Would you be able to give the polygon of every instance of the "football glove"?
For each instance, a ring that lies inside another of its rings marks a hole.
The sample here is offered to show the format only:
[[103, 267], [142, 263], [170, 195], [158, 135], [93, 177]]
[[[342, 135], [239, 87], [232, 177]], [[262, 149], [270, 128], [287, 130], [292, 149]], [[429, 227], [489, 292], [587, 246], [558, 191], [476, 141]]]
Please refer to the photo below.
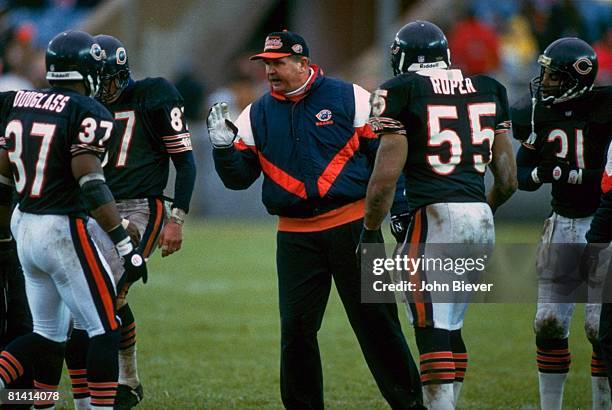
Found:
[[[374, 259], [381, 258], [387, 258], [384, 249], [384, 240], [380, 229], [374, 230], [370, 230], [364, 227], [363, 227], [361, 232], [359, 242], [356, 249], [357, 263], [358, 269], [361, 270], [362, 266], [369, 272], [373, 272], [372, 268]], [[378, 246], [374, 245], [365, 248], [364, 244], [382, 244]]]
[[403, 243], [405, 239], [407, 233], [411, 218], [411, 213], [404, 213], [396, 215], [392, 215], [390, 219], [390, 229], [392, 234], [395, 238], [398, 243]]
[[587, 243], [582, 253], [579, 265], [579, 272], [582, 279], [589, 285], [593, 287], [601, 285], [601, 280], [597, 278], [596, 274], [599, 263], [599, 255], [601, 251], [607, 247], [607, 244], [595, 243]]
[[116, 247], [117, 251], [122, 259], [123, 265], [125, 271], [117, 285], [117, 294], [121, 293], [125, 286], [128, 286], [142, 278], [143, 283], [147, 283], [148, 277], [148, 273], [145, 260], [138, 250], [133, 245], [130, 239], [126, 237], [126, 239], [117, 244]]
[[226, 148], [231, 147], [239, 129], [230, 121], [229, 108], [226, 102], [222, 102], [220, 103], [215, 103], [208, 112], [207, 123], [209, 137], [214, 148]]
[[558, 160], [544, 161], [532, 171], [532, 178], [535, 183], [557, 183], [580, 184], [582, 183], [582, 170], [571, 167], [568, 162], [557, 159]]

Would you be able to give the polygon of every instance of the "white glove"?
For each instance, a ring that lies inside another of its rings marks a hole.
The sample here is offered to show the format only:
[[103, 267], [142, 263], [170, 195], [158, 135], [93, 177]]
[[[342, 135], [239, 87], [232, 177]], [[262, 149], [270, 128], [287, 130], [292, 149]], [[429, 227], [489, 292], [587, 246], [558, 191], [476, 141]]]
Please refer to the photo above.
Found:
[[207, 119], [208, 133], [213, 147], [218, 148], [226, 148], [231, 147], [239, 129], [231, 122], [227, 103], [223, 102], [220, 103], [215, 103], [210, 110]]

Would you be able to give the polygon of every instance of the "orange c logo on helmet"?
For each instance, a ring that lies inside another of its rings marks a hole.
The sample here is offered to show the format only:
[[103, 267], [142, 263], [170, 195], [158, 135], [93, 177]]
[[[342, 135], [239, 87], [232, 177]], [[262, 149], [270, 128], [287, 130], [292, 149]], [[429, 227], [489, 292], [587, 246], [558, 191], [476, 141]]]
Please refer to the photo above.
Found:
[[119, 65], [125, 65], [127, 61], [127, 53], [124, 47], [118, 47], [116, 51], [116, 63]]
[[591, 72], [593, 64], [592, 64], [591, 60], [585, 57], [580, 57], [573, 65], [573, 66], [578, 73], [582, 75], [585, 75]]

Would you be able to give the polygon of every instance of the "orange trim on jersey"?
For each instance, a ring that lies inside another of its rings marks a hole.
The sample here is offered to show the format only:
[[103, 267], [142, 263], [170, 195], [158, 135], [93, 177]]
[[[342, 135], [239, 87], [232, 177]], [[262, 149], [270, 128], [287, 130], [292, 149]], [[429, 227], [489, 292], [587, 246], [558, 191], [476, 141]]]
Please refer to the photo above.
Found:
[[88, 393], [89, 393], [89, 389], [86, 387], [82, 387], [76, 388], [74, 387], [71, 389], [73, 394]]
[[87, 371], [86, 369], [68, 369], [68, 371], [71, 376], [74, 375], [86, 375]]
[[155, 199], [155, 208], [156, 215], [153, 229], [151, 230], [151, 234], [144, 248], [143, 255], [144, 258], [149, 258], [158, 235], [157, 233], [161, 227], [162, 221], [163, 209], [163, 205], [161, 200]]
[[115, 316], [115, 312], [113, 299], [105, 282], [102, 271], [97, 263], [93, 250], [89, 242], [86, 229], [82, 219], [77, 219], [76, 221], [77, 233], [88, 265], [91, 271], [104, 308], [107, 319], [112, 330], [116, 329], [118, 326]]
[[20, 362], [10, 353], [8, 351], [4, 351], [0, 356], [1, 357], [5, 357], [9, 363], [10, 362], [15, 367], [20, 375], [24, 374], [24, 369]]
[[345, 145], [331, 160], [317, 181], [317, 185], [320, 197], [324, 197], [327, 193], [345, 166], [359, 148], [359, 136], [356, 131]]
[[468, 354], [466, 353], [454, 353], [453, 351], [453, 357], [455, 360], [459, 360], [468, 359]]
[[317, 232], [329, 229], [349, 223], [364, 217], [365, 211], [365, 198], [317, 216], [309, 218], [299, 218], [279, 217], [278, 230], [282, 232]]
[[606, 194], [610, 192], [612, 192], [612, 175], [607, 173], [608, 172], [604, 172], [602, 179], [601, 186], [602, 193]]
[[305, 184], [287, 173], [269, 161], [260, 153], [258, 153], [261, 167], [264, 173], [275, 183], [287, 191], [303, 199], [307, 199]]
[[[414, 228], [410, 240], [410, 244], [408, 257], [412, 259], [416, 259], [420, 244], [420, 240], [422, 232], [422, 217], [423, 207], [416, 212], [414, 219]], [[414, 304], [416, 311], [415, 325], [419, 327], [426, 327], [426, 311], [424, 302], [422, 292], [414, 292]], [[420, 284], [422, 279], [420, 272], [418, 271], [411, 275], [410, 281], [411, 283]], [[447, 357], [452, 359], [452, 352], [448, 352], [451, 355]], [[422, 356], [420, 360], [424, 360]], [[443, 353], [447, 354], [447, 351]], [[445, 358], [448, 356], [442, 356]]]
[[453, 359], [453, 353], [448, 351], [445, 351], [441, 352], [433, 352], [427, 353], [420, 355], [420, 361], [423, 361], [433, 359]]

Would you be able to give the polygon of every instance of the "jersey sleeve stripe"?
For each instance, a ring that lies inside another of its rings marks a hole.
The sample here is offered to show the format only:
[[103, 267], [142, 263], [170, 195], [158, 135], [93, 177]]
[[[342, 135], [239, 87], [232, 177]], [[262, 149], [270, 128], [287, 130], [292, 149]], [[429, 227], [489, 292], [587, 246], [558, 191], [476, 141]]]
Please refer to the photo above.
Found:
[[162, 136], [162, 140], [166, 141], [170, 140], [179, 139], [181, 140], [185, 138], [189, 138], [191, 135], [188, 131], [187, 133], [175, 134], [177, 135]]
[[179, 148], [175, 148], [167, 149], [166, 152], [170, 154], [175, 154], [185, 152], [192, 151], [192, 147], [181, 147]]

